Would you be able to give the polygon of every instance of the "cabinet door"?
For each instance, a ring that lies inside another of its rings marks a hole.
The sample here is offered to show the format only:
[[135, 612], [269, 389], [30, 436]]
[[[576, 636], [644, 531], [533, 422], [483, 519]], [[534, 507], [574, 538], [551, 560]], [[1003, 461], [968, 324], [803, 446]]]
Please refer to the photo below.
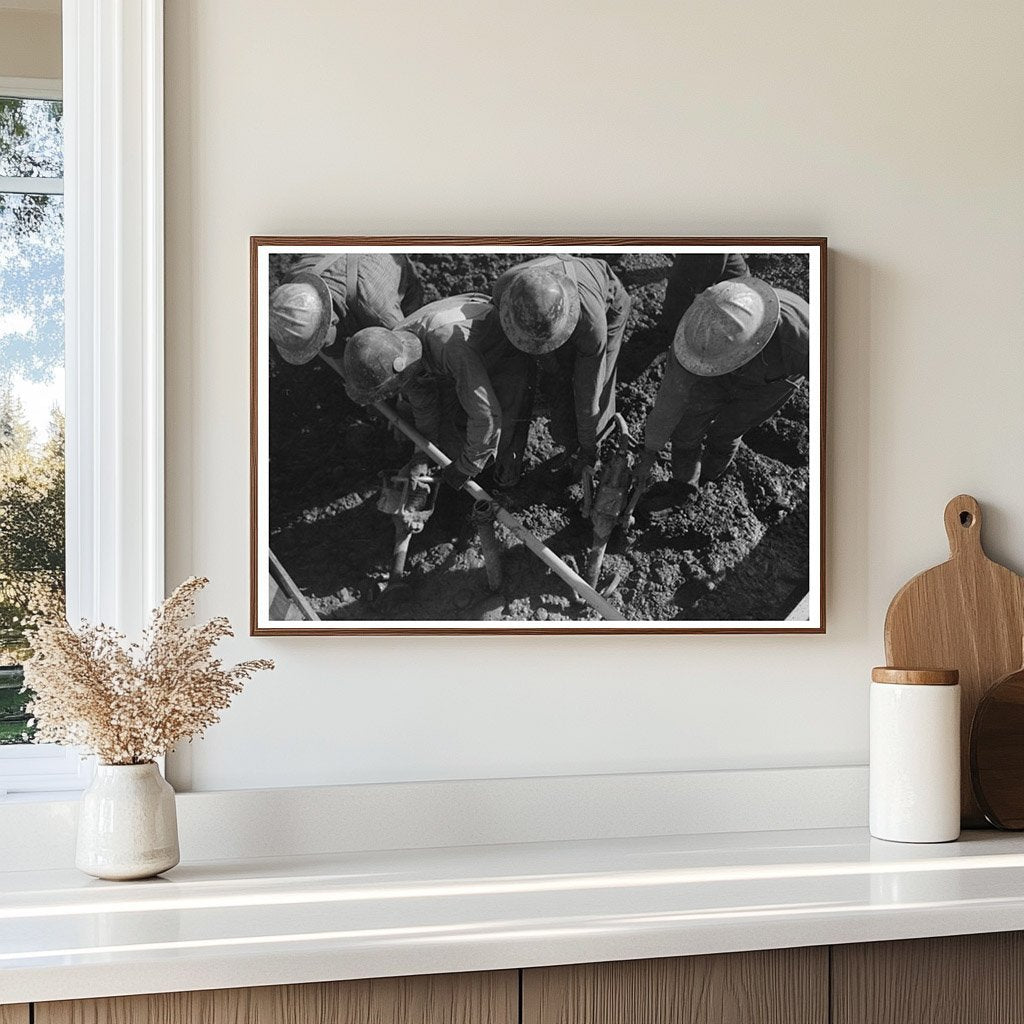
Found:
[[137, 996], [35, 1004], [35, 1024], [518, 1024], [518, 980], [516, 971], [499, 972], [444, 975]]
[[834, 1024], [970, 1024], [1021, 1024], [1024, 1020], [1024, 933], [995, 933], [991, 934], [834, 946], [832, 950], [832, 999]]
[[17, 1005], [12, 1005], [0, 1006], [0, 1024], [29, 1024], [30, 1018], [28, 1005], [22, 1004]]
[[523, 972], [523, 1024], [826, 1024], [828, 1017], [828, 956], [826, 948], [763, 951], [534, 969]]

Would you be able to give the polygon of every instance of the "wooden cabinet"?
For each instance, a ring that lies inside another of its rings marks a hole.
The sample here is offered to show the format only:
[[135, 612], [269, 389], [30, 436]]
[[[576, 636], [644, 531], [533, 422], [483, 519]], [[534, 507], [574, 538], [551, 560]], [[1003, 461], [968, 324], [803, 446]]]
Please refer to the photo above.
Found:
[[1024, 1021], [1024, 933], [997, 933], [989, 934], [848, 945], [832, 947], [831, 983], [833, 1024], [1020, 1024]]
[[141, 1024], [1024, 1024], [1024, 932], [791, 949], [502, 971], [37, 1003], [32, 1017], [28, 1006], [0, 1006], [0, 1024]]
[[534, 969], [523, 971], [522, 1024], [828, 1024], [828, 949], [820, 947]]
[[34, 1024], [518, 1024], [518, 971], [460, 974], [166, 994], [35, 1004]]

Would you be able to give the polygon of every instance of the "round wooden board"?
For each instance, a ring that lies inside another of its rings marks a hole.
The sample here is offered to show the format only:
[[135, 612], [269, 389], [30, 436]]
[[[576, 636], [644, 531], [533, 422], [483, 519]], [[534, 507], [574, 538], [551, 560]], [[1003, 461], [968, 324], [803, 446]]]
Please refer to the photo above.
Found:
[[974, 794], [981, 809], [990, 823], [1000, 828], [1016, 830], [1024, 829], [1024, 667], [1006, 676], [991, 687], [979, 703], [972, 725], [970, 743], [970, 776]]

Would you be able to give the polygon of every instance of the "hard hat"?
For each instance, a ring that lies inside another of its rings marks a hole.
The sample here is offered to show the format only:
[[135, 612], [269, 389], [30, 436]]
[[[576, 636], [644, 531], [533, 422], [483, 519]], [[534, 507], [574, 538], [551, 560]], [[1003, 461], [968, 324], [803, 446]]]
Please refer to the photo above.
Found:
[[332, 342], [336, 331], [331, 293], [327, 285], [319, 275], [304, 272], [295, 275], [274, 290], [270, 298], [270, 336], [282, 358], [293, 366], [307, 363]]
[[396, 393], [411, 374], [409, 372], [422, 357], [422, 346], [416, 335], [404, 330], [394, 331], [379, 327], [369, 327], [358, 331], [349, 338], [344, 350], [343, 365], [346, 392], [352, 400], [361, 405], [367, 405]]
[[754, 276], [719, 282], [698, 294], [684, 315], [675, 333], [673, 351], [680, 364], [694, 374], [707, 377], [723, 375], [745, 364], [765, 347], [777, 327], [780, 307], [778, 296], [772, 287]]
[[514, 272], [499, 301], [499, 319], [505, 334], [515, 347], [530, 354], [539, 355], [555, 350], [567, 341], [576, 327], [580, 316], [580, 306], [578, 290], [575, 284], [566, 274], [548, 267], [525, 267]]

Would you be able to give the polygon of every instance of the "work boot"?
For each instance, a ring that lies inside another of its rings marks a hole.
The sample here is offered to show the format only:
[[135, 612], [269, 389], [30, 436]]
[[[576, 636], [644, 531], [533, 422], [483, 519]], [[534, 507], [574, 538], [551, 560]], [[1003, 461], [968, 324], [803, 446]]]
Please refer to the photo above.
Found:
[[524, 464], [522, 453], [511, 450], [504, 450], [499, 453], [490, 467], [494, 486], [498, 488], [511, 489], [519, 485], [523, 476]]
[[720, 479], [729, 469], [733, 464], [738, 446], [738, 441], [737, 444], [724, 449], [710, 449], [705, 450], [701, 466], [700, 477], [700, 485]]
[[521, 496], [523, 489], [523, 475], [518, 467], [495, 463], [483, 471], [477, 479], [478, 483], [496, 499], [501, 506], [511, 509], [515, 506], [517, 497]]
[[499, 483], [495, 480], [490, 486], [485, 488], [500, 506], [511, 511], [520, 507], [526, 499], [521, 477], [516, 483], [508, 485]]
[[551, 458], [543, 468], [545, 473], [551, 477], [557, 479], [564, 477], [568, 477], [572, 453], [567, 450], [563, 450]]
[[697, 486], [690, 481], [673, 480], [656, 483], [650, 486], [639, 502], [639, 508], [653, 516], [670, 512], [691, 500], [698, 492]]
[[671, 451], [671, 458], [672, 476], [674, 480], [691, 485], [696, 489], [701, 475], [701, 443], [691, 446], [685, 446], [673, 439]]
[[539, 479], [543, 481], [544, 485], [560, 492], [565, 492], [569, 490], [572, 484], [572, 453], [567, 450], [557, 454], [542, 467]]

